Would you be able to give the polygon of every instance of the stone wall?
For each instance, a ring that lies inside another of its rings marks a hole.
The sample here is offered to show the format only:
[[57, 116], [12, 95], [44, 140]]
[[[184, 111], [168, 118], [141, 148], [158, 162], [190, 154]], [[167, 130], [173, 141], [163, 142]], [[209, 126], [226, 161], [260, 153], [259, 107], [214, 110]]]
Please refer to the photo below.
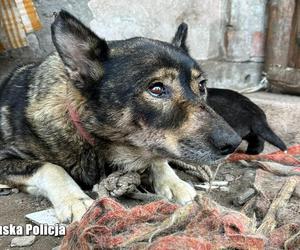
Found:
[[267, 0], [246, 0], [242, 1], [236, 0], [161, 0], [120, 0], [116, 1], [106, 0], [85, 0], [81, 1], [71, 0], [37, 0], [35, 3], [44, 26], [42, 30], [28, 36], [30, 47], [8, 52], [0, 56], [0, 80], [6, 71], [17, 64], [29, 62], [38, 60], [53, 50], [50, 34], [50, 25], [53, 20], [52, 12], [57, 12], [62, 8], [70, 11], [93, 29], [98, 35], [107, 39], [122, 39], [137, 36], [144, 36], [167, 41], [171, 40], [178, 25], [184, 20], [189, 26], [188, 43], [192, 56], [200, 61], [209, 78], [209, 85], [214, 86], [241, 89], [257, 85], [261, 78], [264, 47], [265, 22], [266, 18], [265, 9]]

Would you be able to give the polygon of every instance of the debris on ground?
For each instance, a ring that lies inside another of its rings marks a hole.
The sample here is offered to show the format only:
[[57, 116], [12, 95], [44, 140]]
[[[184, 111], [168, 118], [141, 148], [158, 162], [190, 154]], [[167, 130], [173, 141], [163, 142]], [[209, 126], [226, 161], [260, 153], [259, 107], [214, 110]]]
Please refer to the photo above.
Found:
[[12, 192], [10, 188], [3, 188], [5, 189], [0, 189], [0, 196], [6, 196], [11, 194]]
[[9, 186], [4, 184], [0, 184], [0, 189], [7, 189], [11, 187]]
[[54, 209], [45, 209], [47, 210], [42, 210], [37, 212], [31, 213], [26, 215], [25, 218], [38, 225], [42, 224], [53, 225], [60, 223], [56, 216]]
[[243, 205], [248, 201], [254, 196], [256, 192], [254, 188], [248, 188], [247, 190], [242, 193], [233, 200], [233, 203], [238, 206], [239, 206]]
[[253, 221], [243, 214], [221, 206], [203, 194], [197, 196], [197, 200], [183, 207], [164, 201], [157, 201], [148, 204], [127, 209], [111, 198], [103, 198], [95, 202], [80, 222], [74, 222], [67, 228], [67, 233], [62, 242], [61, 249], [116, 249], [122, 248], [129, 249], [147, 249], [151, 250], [170, 249], [219, 249], [223, 248], [246, 249], [263, 249], [264, 243], [264, 238], [260, 235], [254, 233], [255, 229]]
[[[300, 226], [300, 202], [299, 198], [294, 195], [296, 188], [300, 186], [300, 177], [296, 176], [288, 177], [278, 176], [263, 170], [260, 169], [256, 170], [256, 174], [254, 186], [257, 191], [256, 199], [252, 207], [258, 219], [263, 219], [267, 214], [269, 210], [273, 207], [273, 210], [277, 209], [276, 215], [276, 219], [279, 225], [279, 226], [290, 223], [298, 223]], [[273, 206], [275, 201], [280, 202], [275, 207]]]
[[300, 167], [296, 167], [285, 165], [278, 163], [274, 162], [256, 161], [247, 162], [243, 160], [239, 161], [244, 165], [262, 169], [270, 172], [276, 175], [285, 176], [289, 176], [296, 175], [300, 176]]
[[[178, 205], [165, 201], [159, 196], [139, 187], [142, 177], [133, 173], [115, 172], [99, 184], [95, 191], [100, 192], [100, 197], [88, 211], [80, 222], [74, 222], [67, 228], [67, 234], [62, 241], [61, 249], [91, 249], [95, 248], [106, 249], [146, 249], [157, 250], [180, 249], [202, 249], [206, 250], [229, 249], [257, 250], [262, 249], [282, 249], [295, 250], [300, 249], [300, 186], [299, 165], [291, 164], [286, 164], [286, 154], [280, 153], [272, 153], [261, 158], [257, 156], [226, 163], [213, 172], [214, 168], [207, 172], [206, 168], [193, 168], [186, 166], [175, 170], [182, 173], [186, 180], [202, 191], [198, 191], [197, 201], [182, 207]], [[288, 154], [296, 160], [300, 159], [300, 147], [295, 146], [288, 149]], [[41, 216], [26, 216], [36, 223], [44, 223], [51, 224], [56, 222], [45, 222], [45, 217], [42, 213]], [[203, 183], [198, 181], [208, 179]], [[114, 199], [107, 197], [112, 195]], [[51, 214], [55, 217], [53, 210]]]
[[284, 244], [284, 248], [289, 250], [292, 249], [299, 249], [300, 243], [300, 231], [299, 229], [298, 233], [295, 234], [288, 239]]
[[278, 223], [276, 220], [276, 216], [279, 210], [285, 209], [284, 208], [286, 204], [287, 204], [293, 193], [296, 185], [300, 183], [300, 179], [296, 177], [291, 177], [287, 179], [282, 187], [279, 192], [273, 200], [261, 224], [257, 230], [257, 232], [265, 235], [269, 235], [277, 225]]
[[5, 196], [9, 195], [13, 193], [17, 193], [20, 191], [16, 188], [11, 188], [10, 186], [2, 184], [0, 184], [0, 196]]
[[60, 250], [60, 246], [61, 245], [57, 246], [51, 249], [54, 250]]
[[209, 182], [205, 182], [201, 184], [194, 184], [194, 187], [197, 189], [207, 190], [208, 191], [210, 189], [222, 189], [220, 188], [228, 186], [228, 181], [213, 181]]
[[225, 180], [229, 182], [231, 182], [235, 180], [235, 176], [231, 174], [226, 174], [225, 176]]
[[[299, 249], [300, 244], [296, 245], [293, 242], [293, 238], [296, 237], [298, 231], [299, 231], [300, 227], [299, 225], [294, 223], [290, 223], [280, 227], [272, 231], [269, 236], [269, 240], [267, 245], [266, 248], [269, 249], [281, 249], [294, 250]], [[285, 247], [289, 245], [289, 248]]]
[[36, 236], [32, 235], [28, 236], [21, 236], [13, 238], [10, 245], [12, 247], [22, 247], [31, 246], [34, 242], [36, 238]]
[[[299, 165], [295, 164], [300, 153], [300, 146], [289, 147], [288, 154], [278, 152], [262, 156], [254, 156], [244, 159], [237, 157], [239, 161], [234, 161], [233, 166], [242, 160], [240, 167], [246, 166], [248, 170], [241, 171], [241, 175], [234, 173], [226, 174], [222, 173], [223, 180], [215, 180], [220, 164], [214, 174], [210, 172], [205, 175], [209, 181], [201, 184], [193, 182], [195, 188], [205, 190], [206, 194], [199, 192], [196, 201], [183, 207], [161, 200], [142, 205], [126, 208], [118, 202], [106, 197], [97, 201], [80, 222], [76, 222], [70, 225], [61, 245], [61, 249], [76, 249], [105, 248], [117, 249], [121, 248], [128, 249], [149, 249], [153, 250], [170, 249], [241, 249], [245, 250], [260, 249], [287, 249], [295, 250], [300, 248], [300, 203], [297, 194], [300, 189]], [[232, 200], [232, 204], [241, 211], [235, 211], [223, 206], [212, 200], [213, 193], [228, 192], [230, 187], [228, 187], [236, 182], [244, 183], [251, 182]], [[191, 170], [190, 174], [199, 179], [199, 168], [193, 168], [188, 165], [183, 167], [184, 174]], [[140, 197], [144, 194], [133, 192], [129, 195]], [[204, 167], [200, 172], [206, 171]], [[197, 175], [192, 171], [197, 171]]]
[[242, 153], [235, 153], [231, 155], [230, 156], [227, 160], [229, 162], [236, 162], [242, 160], [250, 161], [254, 160], [261, 161], [270, 161], [280, 163], [284, 165], [295, 166], [300, 167], [300, 160], [295, 156], [300, 156], [300, 145], [295, 145], [290, 147], [289, 147], [287, 151], [285, 152], [281, 151], [273, 152], [275, 153], [266, 154], [250, 155]]

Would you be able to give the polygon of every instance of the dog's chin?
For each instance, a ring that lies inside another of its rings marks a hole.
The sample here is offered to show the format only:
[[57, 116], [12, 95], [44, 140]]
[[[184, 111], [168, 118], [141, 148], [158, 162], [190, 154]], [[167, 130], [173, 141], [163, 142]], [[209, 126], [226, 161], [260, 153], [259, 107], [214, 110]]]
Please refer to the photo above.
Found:
[[194, 165], [216, 165], [222, 163], [226, 158], [226, 156], [212, 153], [211, 152], [207, 152], [209, 153], [198, 155], [200, 154], [191, 155], [188, 157], [181, 157], [173, 158], [181, 161], [187, 164]]
[[208, 159], [198, 161], [194, 161], [194, 163], [191, 162], [190, 164], [195, 165], [216, 165], [221, 163], [225, 161], [223, 160], [226, 158], [222, 157], [209, 157], [211, 158], [206, 158]]
[[204, 152], [201, 152], [201, 150], [195, 150], [191, 149], [184, 151], [179, 155], [177, 154], [161, 148], [160, 149], [156, 149], [152, 151], [153, 153], [159, 157], [164, 158], [170, 160], [178, 160], [187, 164], [194, 165], [215, 165], [224, 162], [224, 161], [228, 156], [215, 153], [213, 150], [208, 150]]

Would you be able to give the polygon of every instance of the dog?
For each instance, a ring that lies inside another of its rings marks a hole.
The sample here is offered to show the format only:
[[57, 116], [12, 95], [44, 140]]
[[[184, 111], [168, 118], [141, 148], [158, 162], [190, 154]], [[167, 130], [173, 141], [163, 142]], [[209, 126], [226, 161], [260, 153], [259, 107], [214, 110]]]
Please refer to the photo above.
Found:
[[184, 204], [192, 201], [196, 194], [194, 188], [179, 178], [168, 164], [169, 158], [192, 164], [207, 164], [218, 160], [233, 152], [241, 142], [240, 136], [218, 115], [206, 104], [207, 91], [203, 83], [203, 73], [197, 62], [186, 51], [184, 39], [179, 32], [170, 43], [139, 37], [117, 41], [107, 41], [97, 36], [76, 18], [62, 9], [51, 26], [52, 38], [56, 50], [40, 63], [26, 65], [15, 70], [2, 84], [0, 90], [0, 141], [0, 181], [34, 195], [42, 195], [50, 200], [60, 221], [66, 222], [79, 220], [93, 201], [81, 188], [90, 188], [105, 176], [105, 166], [121, 168], [125, 170], [140, 173], [148, 169], [156, 192], [179, 203]]
[[283, 151], [287, 150], [285, 143], [274, 133], [268, 124], [266, 116], [263, 110], [248, 98], [237, 92], [227, 89], [207, 88], [207, 102], [219, 115], [223, 117], [226, 122], [239, 134], [242, 139], [248, 142], [246, 153], [249, 154], [258, 154], [262, 152], [264, 148], [264, 142], [266, 141], [277, 147]]
[[[217, 113], [233, 128], [242, 139], [248, 141], [248, 146], [246, 152], [248, 154], [258, 154], [263, 151], [265, 140], [283, 151], [288, 150], [285, 144], [272, 130], [268, 124], [266, 116], [263, 110], [250, 100], [250, 99], [235, 91], [227, 89], [207, 88], [207, 103]], [[186, 43], [188, 28], [187, 23], [181, 23], [178, 28], [174, 38], [173, 43], [179, 41], [183, 44], [185, 50], [188, 51]], [[205, 79], [203, 79], [203, 84], [207, 84]]]

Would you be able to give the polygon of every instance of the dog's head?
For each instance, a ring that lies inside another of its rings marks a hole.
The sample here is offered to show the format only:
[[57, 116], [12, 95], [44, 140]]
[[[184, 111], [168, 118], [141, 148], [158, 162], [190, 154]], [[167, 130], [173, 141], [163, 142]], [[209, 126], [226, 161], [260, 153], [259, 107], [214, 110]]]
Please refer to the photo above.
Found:
[[74, 85], [88, 100], [88, 106], [93, 115], [85, 121], [91, 133], [113, 143], [121, 143], [129, 147], [134, 147], [158, 157], [173, 158], [186, 162], [199, 164], [215, 160], [233, 152], [242, 140], [223, 119], [206, 105], [206, 80], [201, 69], [196, 61], [189, 55], [185, 42], [187, 35], [187, 25], [183, 23], [179, 26], [172, 43], [168, 43], [145, 38], [134, 38], [126, 40], [108, 42], [98, 37], [75, 18], [62, 10], [52, 26], [52, 34], [54, 43], [59, 54]]

